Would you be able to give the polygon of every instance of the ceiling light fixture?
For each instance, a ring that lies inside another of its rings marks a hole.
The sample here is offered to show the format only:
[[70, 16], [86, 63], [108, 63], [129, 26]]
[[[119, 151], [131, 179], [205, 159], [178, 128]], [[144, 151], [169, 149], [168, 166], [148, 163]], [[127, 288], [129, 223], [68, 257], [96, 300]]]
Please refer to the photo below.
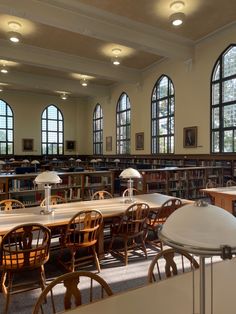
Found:
[[8, 23], [8, 25], [10, 29], [10, 31], [8, 33], [9, 40], [14, 43], [16, 43], [20, 42], [21, 38], [21, 34], [19, 32], [20, 27], [21, 29], [21, 24], [17, 22], [12, 21]]
[[173, 26], [178, 26], [182, 25], [185, 19], [185, 14], [181, 12], [176, 12], [178, 13], [174, 13], [170, 16], [170, 20]]
[[8, 73], [8, 71], [5, 65], [3, 64], [0, 71], [1, 73], [6, 74]]
[[64, 93], [61, 94], [60, 97], [62, 100], [67, 100], [68, 98], [68, 94], [64, 92]]
[[112, 51], [113, 55], [114, 53], [114, 57], [112, 57], [112, 64], [115, 65], [120, 65], [121, 61], [119, 56], [121, 52], [121, 49], [119, 48], [116, 48], [112, 49]]
[[178, 26], [182, 25], [185, 19], [185, 15], [182, 11], [185, 5], [186, 4], [182, 1], [175, 1], [170, 4], [170, 9], [175, 12], [172, 14], [171, 14], [169, 18], [173, 26]]
[[83, 87], [87, 87], [88, 86], [88, 82], [85, 78], [80, 81], [80, 82]]

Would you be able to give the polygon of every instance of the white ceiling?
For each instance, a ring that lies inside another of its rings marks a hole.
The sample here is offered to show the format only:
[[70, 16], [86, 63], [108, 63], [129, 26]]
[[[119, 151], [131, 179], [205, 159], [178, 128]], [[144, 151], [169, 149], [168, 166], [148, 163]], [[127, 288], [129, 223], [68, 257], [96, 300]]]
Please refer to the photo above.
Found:
[[[236, 21], [236, 0], [224, 0], [223, 5], [221, 0], [183, 0], [185, 5], [182, 10], [186, 16], [186, 21], [180, 28], [174, 28], [170, 25], [169, 16], [173, 12], [170, 6], [174, 1], [166, 0], [48, 0], [0, 0], [0, 59], [4, 60], [10, 70], [8, 74], [0, 74], [0, 83], [6, 89], [16, 89], [53, 94], [63, 91], [70, 93], [71, 97], [108, 95], [111, 86], [121, 82], [135, 84], [141, 80], [143, 72], [163, 58], [173, 58], [181, 60], [187, 60], [192, 58], [194, 44], [219, 29]], [[8, 23], [13, 20], [21, 24], [20, 32], [23, 38], [21, 44], [11, 44], [7, 37], [10, 30]], [[121, 48], [122, 65], [117, 67], [111, 64], [112, 48]], [[89, 76], [89, 86], [85, 88], [80, 85], [81, 75]]]

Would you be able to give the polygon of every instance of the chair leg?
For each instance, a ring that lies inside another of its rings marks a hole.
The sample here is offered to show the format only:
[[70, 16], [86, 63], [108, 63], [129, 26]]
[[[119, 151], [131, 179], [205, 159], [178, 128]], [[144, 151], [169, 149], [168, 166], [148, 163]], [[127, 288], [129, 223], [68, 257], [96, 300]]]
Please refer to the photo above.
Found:
[[39, 268], [40, 276], [40, 284], [42, 291], [45, 289], [46, 285], [46, 278], [45, 274], [44, 265], [41, 265], [40, 270]]
[[141, 244], [143, 249], [143, 251], [147, 260], [147, 252], [144, 238], [142, 236], [141, 240]]
[[5, 282], [4, 281], [4, 286], [6, 293], [6, 300], [4, 314], [7, 314], [8, 312], [9, 305], [10, 301], [10, 295], [12, 287], [13, 279], [13, 274], [11, 273], [7, 273], [7, 275], [5, 278], [5, 281], [7, 276], [8, 281], [8, 287], [5, 286]]
[[126, 266], [128, 263], [128, 244], [127, 246], [128, 242], [127, 244], [128, 240], [126, 238], [124, 241], [124, 250], [125, 264]]
[[98, 259], [96, 251], [94, 246], [93, 245], [92, 250], [94, 256], [96, 267], [98, 271], [99, 274], [101, 270], [100, 265], [99, 259]]

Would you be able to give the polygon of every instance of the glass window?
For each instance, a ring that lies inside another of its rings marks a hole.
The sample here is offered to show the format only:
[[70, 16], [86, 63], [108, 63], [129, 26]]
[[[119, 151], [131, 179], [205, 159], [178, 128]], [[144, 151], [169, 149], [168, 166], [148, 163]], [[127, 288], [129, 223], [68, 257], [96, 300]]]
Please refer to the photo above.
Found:
[[116, 114], [117, 128], [116, 136], [117, 138], [117, 154], [130, 154], [130, 129], [131, 125], [130, 124], [131, 117], [130, 112], [130, 101], [128, 96], [126, 93], [122, 93], [118, 101], [117, 106]]
[[172, 81], [167, 76], [163, 75], [159, 79], [156, 83], [153, 89], [151, 100], [151, 150], [152, 154], [167, 154], [174, 153], [174, 113], [175, 109], [174, 92], [174, 87]]
[[13, 146], [14, 144], [13, 140], [14, 136], [13, 135], [14, 131], [13, 126], [13, 112], [11, 108], [5, 101], [1, 100], [0, 101], [0, 155], [9, 155], [13, 154]]
[[42, 127], [41, 131], [42, 153], [44, 155], [62, 155], [64, 151], [63, 139], [64, 137], [64, 123], [62, 114], [58, 108], [54, 105], [50, 105], [43, 111], [42, 116], [41, 122]]
[[102, 108], [100, 104], [97, 104], [94, 110], [93, 117], [93, 152], [95, 155], [99, 154], [103, 154], [103, 113]]
[[216, 62], [212, 72], [211, 89], [211, 153], [232, 153], [236, 152], [236, 143], [235, 139], [236, 131], [236, 45], [230, 45], [220, 56]]

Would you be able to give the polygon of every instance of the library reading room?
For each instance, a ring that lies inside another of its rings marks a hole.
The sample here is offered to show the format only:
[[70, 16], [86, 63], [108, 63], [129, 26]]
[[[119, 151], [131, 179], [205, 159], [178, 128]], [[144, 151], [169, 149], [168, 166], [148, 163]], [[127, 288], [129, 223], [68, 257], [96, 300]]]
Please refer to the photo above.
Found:
[[179, 314], [235, 314], [236, 260], [236, 0], [75, 0], [0, 0], [0, 314], [36, 314], [40, 313], [97, 314]]

